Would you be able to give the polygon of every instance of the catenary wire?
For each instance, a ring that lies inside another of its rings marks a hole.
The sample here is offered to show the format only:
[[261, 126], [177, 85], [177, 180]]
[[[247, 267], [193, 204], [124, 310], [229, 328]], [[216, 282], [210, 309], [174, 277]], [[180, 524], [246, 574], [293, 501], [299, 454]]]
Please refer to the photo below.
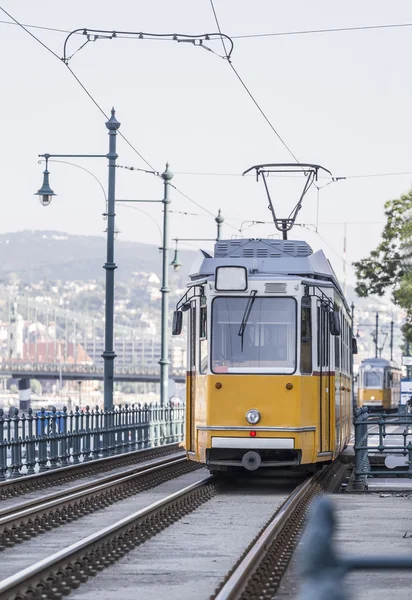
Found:
[[2, 7], [0, 5], [0, 10], [4, 13], [16, 23], [14, 24], [20, 27], [25, 31], [47, 50], [49, 52], [55, 56], [59, 61], [61, 59], [60, 58], [54, 51], [31, 32], [29, 30]]
[[233, 71], [246, 92], [261, 114], [273, 132], [296, 162], [299, 163], [299, 161], [296, 156], [292, 151], [278, 132], [261, 107], [234, 66], [231, 58], [226, 51], [226, 47], [222, 36], [219, 22], [214, 5], [213, 0], [210, 0], [210, 2], [213, 13], [218, 30], [221, 37], [222, 43], [227, 61]]
[[[373, 30], [397, 28], [403, 28], [412, 27], [412, 23], [396, 23], [392, 24], [387, 24], [334, 28], [330, 28], [310, 30], [304, 30], [262, 33], [248, 34], [231, 35], [231, 39], [250, 39], [266, 37], [275, 37], [316, 34], [342, 32]], [[23, 26], [27, 28], [70, 34], [68, 33], [72, 33], [68, 30], [57, 28], [24, 23]], [[0, 23], [8, 25], [17, 25], [17, 23], [3, 20], [0, 20]], [[79, 35], [83, 35], [80, 32]]]
[[[61, 62], [61, 59], [54, 51], [45, 44], [37, 37], [33, 34], [23, 25], [3, 8], [0, 6], [0, 10], [1, 10], [19, 26], [25, 31], [39, 43], [54, 56]], [[98, 109], [105, 117], [106, 119], [110, 118], [108, 116], [93, 96], [88, 90], [71, 68], [66, 63], [66, 66], [71, 74], [87, 95]], [[122, 138], [129, 146], [139, 157], [146, 164], [152, 169], [154, 168], [152, 166], [126, 137], [124, 134], [119, 131], [118, 132]]]
[[230, 37], [233, 39], [246, 39], [270, 37], [290, 36], [299, 35], [304, 35], [324, 33], [346, 32], [355, 31], [385, 29], [396, 28], [411, 27], [412, 23], [400, 23], [396, 24], [388, 24], [365, 26], [344, 27], [338, 28], [329, 28], [313, 30], [303, 30], [279, 32], [275, 32], [255, 34], [233, 35]]

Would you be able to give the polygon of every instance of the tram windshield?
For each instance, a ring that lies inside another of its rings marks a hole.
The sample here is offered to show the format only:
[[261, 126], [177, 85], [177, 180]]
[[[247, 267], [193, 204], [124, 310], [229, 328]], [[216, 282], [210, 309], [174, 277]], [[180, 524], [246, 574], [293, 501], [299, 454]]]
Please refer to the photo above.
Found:
[[370, 371], [364, 371], [364, 388], [383, 388], [383, 370], [372, 370]]
[[[250, 297], [219, 297], [214, 299], [212, 306], [212, 371], [216, 373], [293, 373], [296, 368], [296, 301], [291, 298], [261, 298], [255, 297], [251, 303]], [[250, 311], [246, 320], [244, 317], [246, 310]]]

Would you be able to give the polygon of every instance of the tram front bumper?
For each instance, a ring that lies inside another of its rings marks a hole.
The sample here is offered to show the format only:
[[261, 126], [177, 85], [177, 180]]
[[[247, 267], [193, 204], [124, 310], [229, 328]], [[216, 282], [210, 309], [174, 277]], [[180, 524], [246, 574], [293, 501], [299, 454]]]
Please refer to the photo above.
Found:
[[[291, 467], [298, 466], [301, 462], [301, 451], [295, 449], [295, 442], [294, 438], [261, 438], [229, 437], [217, 437], [213, 436], [211, 440], [211, 448], [206, 450], [206, 463], [209, 468], [216, 469], [230, 467], [242, 467], [248, 470], [254, 470], [259, 467]], [[253, 460], [249, 459], [253, 456]]]

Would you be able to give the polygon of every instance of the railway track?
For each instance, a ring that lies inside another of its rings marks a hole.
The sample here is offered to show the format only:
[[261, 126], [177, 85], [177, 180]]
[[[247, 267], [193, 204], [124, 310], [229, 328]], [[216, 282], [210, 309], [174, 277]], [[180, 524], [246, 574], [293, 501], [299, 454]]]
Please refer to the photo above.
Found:
[[[23, 600], [35, 598], [59, 599], [86, 583], [89, 578], [101, 572], [143, 543], [147, 542], [172, 525], [199, 509], [215, 496], [224, 498], [225, 484], [213, 477], [208, 477], [186, 487], [94, 533], [32, 565], [0, 582], [0, 600]], [[275, 510], [275, 514], [244, 553], [213, 597], [219, 600], [246, 598], [273, 598], [290, 559], [302, 528], [305, 515], [313, 499], [326, 490], [333, 491], [343, 478], [345, 467], [336, 462], [331, 467], [299, 484]], [[96, 597], [96, 591], [91, 591], [92, 595], [87, 597]], [[194, 547], [189, 550], [195, 552]]]
[[58, 485], [65, 484], [84, 477], [94, 477], [98, 474], [146, 461], [152, 458], [163, 457], [180, 451], [183, 457], [184, 452], [180, 450], [179, 444], [168, 444], [163, 446], [135, 451], [85, 462], [56, 469], [50, 469], [42, 473], [24, 476], [18, 479], [10, 479], [0, 483], [0, 500], [18, 496], [35, 491]]
[[158, 458], [147, 464], [136, 466], [119, 474], [112, 474], [103, 478], [97, 483], [85, 483], [72, 487], [68, 491], [61, 490], [20, 504], [16, 507], [10, 507], [0, 511], [0, 551], [62, 525], [104, 508], [114, 503], [164, 482], [196, 469], [198, 465], [188, 462], [185, 456], [180, 453], [176, 453], [166, 457]]
[[80, 541], [27, 568], [21, 572], [0, 582], [0, 599], [26, 600], [36, 598], [46, 598], [50, 600], [56, 600], [76, 589], [90, 577], [119, 560], [123, 555], [152, 537], [211, 498], [217, 491], [217, 485], [213, 477], [208, 477], [171, 495]]
[[335, 492], [340, 486], [346, 472], [346, 467], [338, 461], [331, 465], [323, 471], [306, 480], [295, 489], [278, 511], [256, 538], [223, 583], [214, 596], [214, 600], [247, 600], [252, 599], [267, 600], [275, 598], [281, 581], [286, 571], [296, 546], [304, 525], [305, 518], [312, 502], [316, 497], [325, 492]]

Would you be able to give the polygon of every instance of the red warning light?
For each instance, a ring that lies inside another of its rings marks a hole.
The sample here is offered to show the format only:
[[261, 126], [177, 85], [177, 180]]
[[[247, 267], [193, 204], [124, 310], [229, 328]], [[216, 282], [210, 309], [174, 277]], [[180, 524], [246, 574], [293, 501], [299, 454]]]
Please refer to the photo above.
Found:
[[251, 432], [250, 430], [250, 436], [252, 437], [256, 437], [256, 431], [252, 430]]

